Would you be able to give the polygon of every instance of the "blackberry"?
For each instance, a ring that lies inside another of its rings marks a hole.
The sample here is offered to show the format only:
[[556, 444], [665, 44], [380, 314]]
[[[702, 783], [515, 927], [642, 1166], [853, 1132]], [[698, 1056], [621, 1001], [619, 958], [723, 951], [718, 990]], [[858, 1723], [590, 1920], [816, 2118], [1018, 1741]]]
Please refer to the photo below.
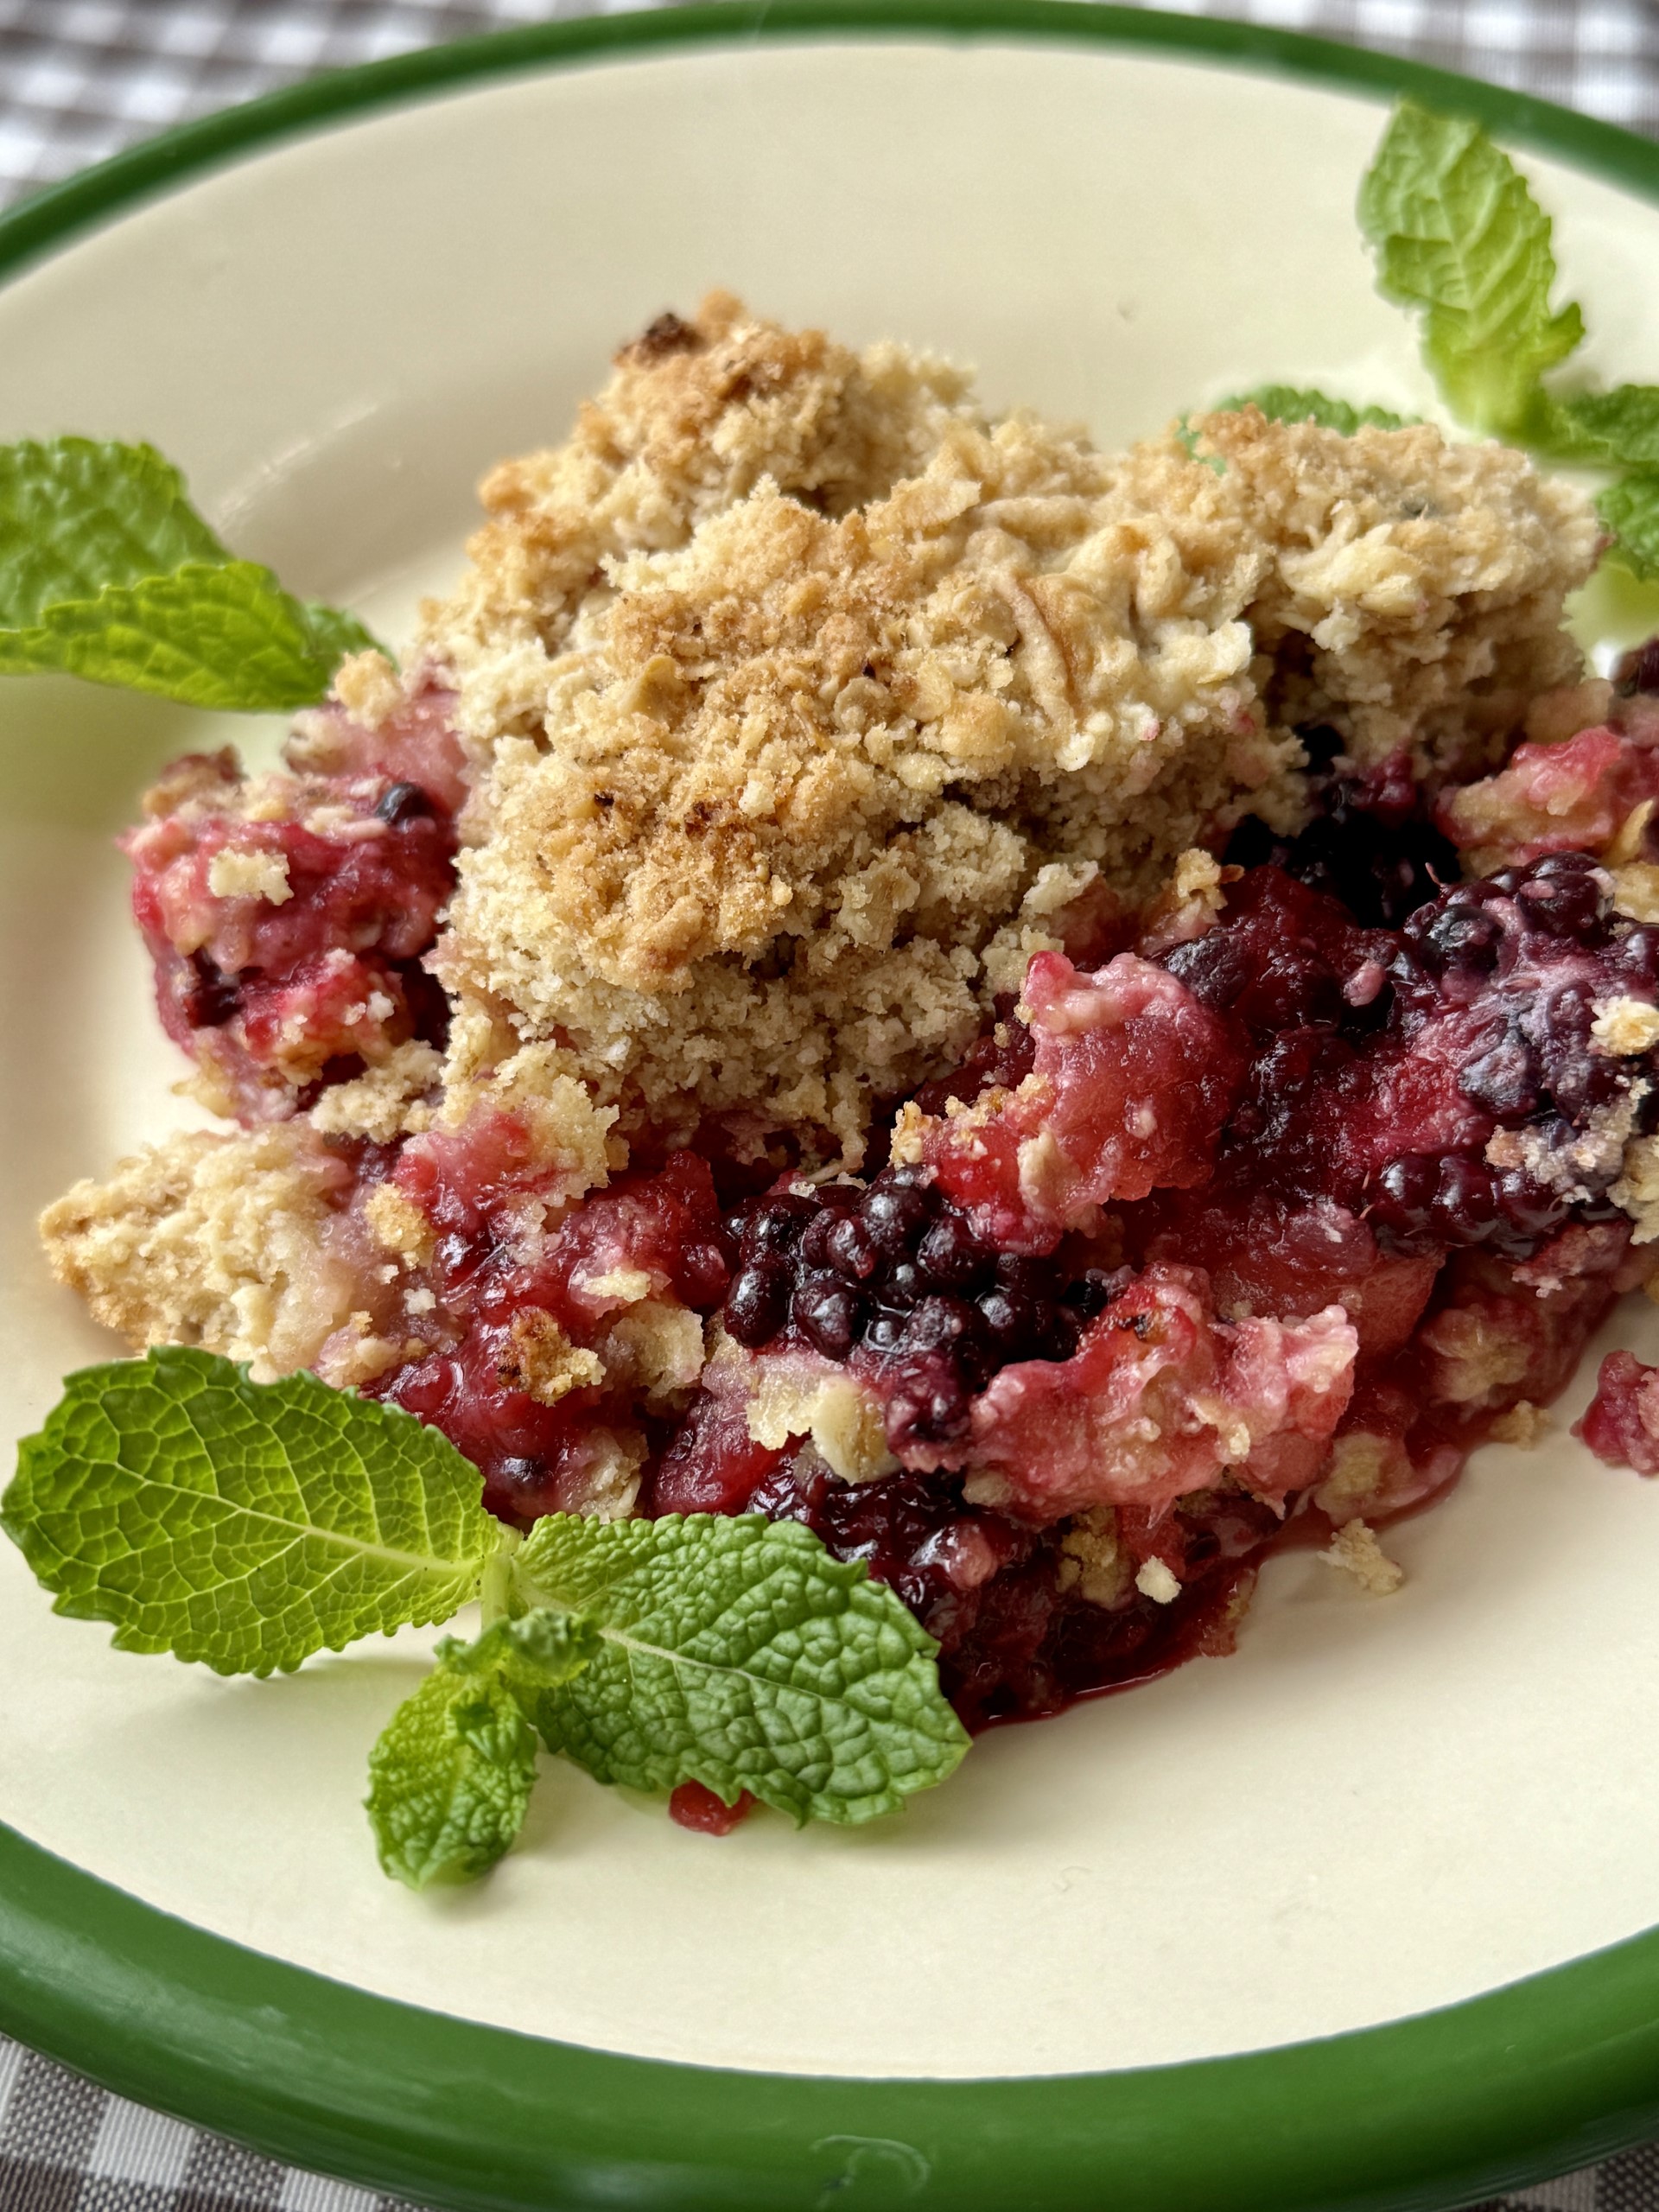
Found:
[[192, 1029], [220, 1027], [232, 1020], [242, 1007], [242, 994], [237, 978], [220, 969], [206, 953], [198, 950], [190, 956], [189, 969], [193, 979], [182, 995], [182, 1007], [186, 1021]]
[[[1591, 855], [1568, 850], [1433, 893], [1390, 931], [1355, 929], [1336, 901], [1267, 864], [1234, 885], [1217, 926], [1165, 957], [1163, 965], [1249, 1030], [1253, 1059], [1217, 1156], [1213, 1195], [1224, 1206], [1269, 1198], [1294, 1208], [1329, 1199], [1366, 1217], [1386, 1251], [1418, 1255], [1482, 1244], [1513, 1260], [1529, 1256], [1569, 1221], [1612, 1217], [1605, 1192], [1618, 1169], [1586, 1171], [1581, 1136], [1626, 1105], [1638, 1130], [1659, 1113], [1659, 1053], [1619, 1058], [1598, 1046], [1597, 1008], [1617, 996], [1659, 997], [1659, 928], [1630, 925], [1611, 912], [1610, 879]], [[1541, 1162], [1560, 1149], [1572, 1154], [1548, 1179], [1485, 1157], [1498, 1130], [1516, 1132]], [[1363, 957], [1386, 969], [1386, 987], [1359, 1008], [1333, 1004], [1331, 987]], [[1424, 1137], [1449, 1125], [1466, 1132], [1448, 1149]], [[1570, 1205], [1553, 1185], [1579, 1193]]]
[[724, 1314], [727, 1329], [739, 1342], [753, 1348], [769, 1341], [783, 1325], [791, 1304], [791, 1274], [783, 1262], [773, 1255], [741, 1265], [733, 1281], [725, 1301]]
[[[1395, 1036], [1406, 1052], [1438, 1051], [1446, 1018], [1465, 1020], [1477, 1039], [1456, 1078], [1462, 1096], [1491, 1116], [1493, 1125], [1528, 1130], [1529, 1147], [1541, 1157], [1567, 1146], [1630, 1091], [1633, 1080], [1654, 1068], [1598, 1050], [1593, 1033], [1598, 1006], [1619, 995], [1652, 995], [1659, 985], [1659, 930], [1623, 928], [1611, 912], [1610, 879], [1590, 854], [1564, 850], [1449, 890], [1407, 920], [1395, 972]], [[1477, 1147], [1437, 1163], [1415, 1155], [1390, 1163], [1370, 1192], [1371, 1223], [1389, 1248], [1407, 1251], [1487, 1243], [1512, 1259], [1529, 1256], [1569, 1220], [1611, 1217], [1605, 1175], [1567, 1162], [1559, 1183], [1580, 1193], [1571, 1205], [1548, 1185], [1517, 1168], [1497, 1172], [1485, 1161], [1486, 1135]]]
[[377, 803], [373, 810], [376, 817], [389, 827], [398, 828], [414, 821], [435, 817], [435, 809], [425, 791], [417, 785], [404, 780], [391, 784]]
[[984, 1276], [991, 1264], [991, 1257], [963, 1215], [950, 1209], [930, 1224], [917, 1249], [917, 1266], [924, 1280], [950, 1289], [968, 1289]]
[[889, 1440], [949, 1440], [959, 1432], [969, 1401], [1002, 1365], [1030, 1359], [1063, 1361], [1075, 1354], [1084, 1326], [1121, 1288], [1129, 1271], [1072, 1273], [1055, 1260], [995, 1251], [976, 1231], [965, 1213], [939, 1196], [920, 1170], [906, 1167], [884, 1171], [867, 1189], [841, 1183], [810, 1192], [775, 1192], [740, 1210], [726, 1224], [741, 1256], [723, 1309], [729, 1333], [750, 1349], [792, 1338], [831, 1360], [864, 1362], [887, 1406]]
[[1516, 1030], [1467, 1065], [1458, 1076], [1459, 1087], [1470, 1100], [1484, 1107], [1497, 1119], [1519, 1118], [1530, 1114], [1539, 1104], [1544, 1077], [1538, 1055]]
[[[1232, 834], [1224, 857], [1247, 869], [1273, 864], [1308, 887], [1339, 900], [1355, 921], [1366, 927], [1395, 927], [1459, 874], [1457, 850], [1430, 821], [1417, 789], [1385, 771], [1370, 779], [1313, 777], [1310, 781], [1317, 810], [1308, 826], [1293, 838], [1282, 838], [1255, 817], [1247, 817]], [[1313, 767], [1329, 767], [1335, 733], [1319, 729], [1299, 732]]]
[[1605, 874], [1590, 855], [1569, 850], [1544, 856], [1522, 873], [1514, 893], [1529, 924], [1555, 938], [1572, 938], [1586, 949], [1598, 948], [1606, 941], [1605, 922], [1610, 906], [1610, 886]]
[[1621, 655], [1612, 673], [1616, 693], [1622, 697], [1659, 692], [1659, 638], [1654, 638]]
[[1406, 922], [1404, 933], [1421, 962], [1443, 976], [1483, 976], [1491, 974], [1497, 964], [1503, 939], [1502, 926], [1480, 899], [1478, 887], [1460, 887], [1430, 906], [1418, 908]]
[[810, 1201], [792, 1193], [777, 1193], [760, 1200], [742, 1217], [739, 1232], [739, 1249], [745, 1260], [756, 1259], [766, 1254], [784, 1252], [799, 1238], [813, 1211]]
[[833, 1275], [814, 1275], [802, 1280], [790, 1301], [790, 1316], [812, 1346], [830, 1358], [846, 1358], [859, 1336], [865, 1317], [865, 1303], [858, 1292]]

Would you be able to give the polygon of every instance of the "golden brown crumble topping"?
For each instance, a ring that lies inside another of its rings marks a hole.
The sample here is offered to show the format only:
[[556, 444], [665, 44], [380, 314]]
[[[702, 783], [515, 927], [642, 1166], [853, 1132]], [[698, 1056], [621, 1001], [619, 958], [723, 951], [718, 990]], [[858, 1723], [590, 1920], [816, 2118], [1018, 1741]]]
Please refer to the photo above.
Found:
[[963, 1046], [1032, 951], [1062, 942], [1065, 907], [1099, 875], [1137, 899], [1245, 810], [1292, 826], [1300, 808], [1297, 724], [1325, 721], [1365, 763], [1401, 748], [1468, 770], [1515, 732], [1529, 696], [1579, 672], [1559, 613], [1592, 559], [1596, 524], [1580, 498], [1497, 447], [1449, 444], [1429, 427], [1348, 436], [1242, 414], [1206, 417], [1115, 458], [1033, 416], [986, 417], [961, 374], [886, 345], [857, 355], [817, 334], [779, 331], [718, 295], [688, 325], [665, 319], [629, 349], [566, 446], [494, 471], [468, 576], [449, 602], [426, 609], [423, 652], [455, 686], [476, 772], [458, 896], [438, 958], [452, 992], [490, 1004], [519, 1036], [556, 1044], [560, 1067], [671, 1136], [721, 1115], [738, 1129], [794, 1128], [819, 1156], [860, 1160], [873, 1101], [911, 1088]]
[[164, 1343], [194, 1344], [254, 1363], [257, 1380], [313, 1363], [329, 1335], [346, 1324], [357, 1302], [359, 1270], [331, 1236], [335, 1197], [350, 1177], [306, 1122], [299, 1120], [234, 1136], [189, 1132], [119, 1163], [105, 1182], [80, 1181], [45, 1211], [40, 1227], [57, 1279], [79, 1293], [97, 1319], [137, 1346]]

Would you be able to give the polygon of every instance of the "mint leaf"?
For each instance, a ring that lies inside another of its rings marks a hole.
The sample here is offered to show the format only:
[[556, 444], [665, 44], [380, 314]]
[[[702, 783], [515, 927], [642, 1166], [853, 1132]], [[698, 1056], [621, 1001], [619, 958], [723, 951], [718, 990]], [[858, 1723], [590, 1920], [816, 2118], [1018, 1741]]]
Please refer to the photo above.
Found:
[[[326, 670], [320, 687], [305, 704], [323, 697], [340, 661], [349, 655], [368, 649], [385, 652], [371, 632], [351, 613], [321, 601], [301, 601], [284, 593], [282, 596], [287, 607], [298, 609], [315, 666]], [[268, 577], [271, 572], [261, 569], [258, 574]]]
[[450, 1672], [474, 1675], [495, 1675], [510, 1682], [531, 1688], [556, 1686], [573, 1679], [598, 1654], [603, 1641], [597, 1625], [583, 1617], [537, 1607], [515, 1618], [499, 1620], [470, 1643], [447, 1637], [435, 1648], [439, 1663]]
[[1598, 513], [1617, 539], [1609, 554], [1643, 580], [1659, 579], [1659, 470], [1635, 470], [1604, 491], [1597, 500]]
[[53, 671], [153, 692], [208, 709], [290, 710], [321, 699], [340, 658], [375, 641], [349, 613], [294, 599], [264, 567], [233, 557], [189, 504], [181, 475], [152, 448], [69, 437], [0, 447], [0, 674]]
[[21, 1444], [17, 1474], [0, 1500], [0, 1524], [56, 1599], [56, 1612], [113, 1623], [118, 1649], [174, 1654], [227, 1674], [291, 1669], [311, 1653], [403, 1624], [442, 1622], [477, 1593], [483, 1567], [498, 1547], [498, 1526], [479, 1503], [479, 1474], [442, 1434], [401, 1411], [331, 1388], [307, 1373], [262, 1386], [227, 1360], [194, 1349], [168, 1347], [73, 1375], [42, 1430]]
[[535, 1777], [537, 1739], [511, 1688], [495, 1675], [439, 1670], [399, 1707], [370, 1753], [370, 1791], [365, 1802], [382, 1869], [413, 1889], [476, 1878], [489, 1870], [508, 1848], [522, 1826]]
[[1561, 459], [1607, 467], [1659, 467], [1659, 386], [1622, 385], [1605, 393], [1583, 393], [1548, 403], [1548, 416], [1541, 424], [1541, 435], [1530, 442], [1548, 447]]
[[1229, 412], [1253, 404], [1271, 420], [1289, 423], [1306, 422], [1350, 435], [1363, 426], [1392, 429], [1405, 427], [1408, 419], [1373, 404], [1358, 408], [1317, 391], [1280, 385], [1269, 385], [1216, 403], [1211, 412]]
[[1549, 297], [1556, 277], [1549, 221], [1512, 163], [1471, 119], [1438, 115], [1408, 100], [1397, 108], [1360, 190], [1358, 213], [1361, 226], [1376, 251], [1378, 286], [1387, 298], [1421, 313], [1424, 357], [1453, 414], [1476, 429], [1502, 436], [1521, 436], [1541, 373], [1567, 358], [1584, 335], [1577, 305], [1552, 311]]
[[519, 1702], [522, 1692], [557, 1687], [577, 1675], [601, 1647], [598, 1630], [588, 1621], [542, 1610], [497, 1622], [471, 1643], [447, 1638], [437, 1646], [438, 1671], [400, 1707], [371, 1752], [368, 1808], [383, 1871], [417, 1890], [431, 1883], [466, 1881], [485, 1873], [508, 1848], [522, 1825], [535, 1775], [537, 1739]]
[[944, 1779], [968, 1749], [968, 1738], [938, 1688], [934, 1643], [890, 1588], [869, 1580], [862, 1563], [838, 1561], [799, 1523], [701, 1515], [608, 1522], [556, 1514], [538, 1521], [512, 1561], [516, 1583], [532, 1601], [587, 1615], [601, 1634], [602, 1649], [569, 1686], [525, 1694], [524, 1706], [545, 1741], [602, 1780], [661, 1792], [695, 1778], [730, 1803], [744, 1789], [795, 1818], [856, 1823], [897, 1808], [906, 1796]]

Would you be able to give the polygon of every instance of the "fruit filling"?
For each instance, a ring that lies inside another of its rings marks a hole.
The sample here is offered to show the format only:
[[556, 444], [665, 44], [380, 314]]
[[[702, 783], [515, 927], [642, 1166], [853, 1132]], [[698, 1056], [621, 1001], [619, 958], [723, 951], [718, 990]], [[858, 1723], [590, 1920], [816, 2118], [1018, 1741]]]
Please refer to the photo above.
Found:
[[181, 759], [146, 797], [147, 821], [122, 841], [134, 868], [133, 912], [155, 964], [157, 1006], [164, 1029], [197, 1060], [206, 1103], [245, 1119], [283, 1117], [314, 1102], [324, 1084], [357, 1073], [414, 1038], [441, 1046], [448, 1026], [444, 995], [422, 965], [454, 887], [454, 812], [461, 799], [459, 749], [448, 725], [448, 697], [435, 691], [411, 701], [377, 729], [354, 723], [343, 709], [313, 714], [287, 747], [289, 772], [250, 779], [229, 753]]
[[[125, 841], [164, 1023], [236, 1131], [183, 1135], [60, 1199], [44, 1224], [57, 1271], [134, 1342], [200, 1342], [273, 1374], [306, 1365], [439, 1427], [477, 1466], [486, 1504], [520, 1529], [546, 1514], [747, 1513], [797, 1521], [898, 1591], [938, 1643], [944, 1687], [969, 1727], [1040, 1714], [1232, 1646], [1265, 1555], [1308, 1542], [1378, 1591], [1399, 1579], [1376, 1532], [1441, 1494], [1485, 1438], [1530, 1439], [1613, 1301], [1651, 1275], [1659, 1212], [1659, 639], [1595, 680], [1560, 625], [1597, 544], [1584, 503], [1498, 447], [1452, 446], [1427, 427], [1340, 432], [1227, 412], [1113, 459], [1024, 415], [994, 421], [939, 364], [775, 329], [724, 298], [629, 349], [565, 448], [496, 471], [467, 580], [426, 619], [407, 677], [374, 653], [345, 664], [330, 707], [301, 719], [280, 773], [249, 778], [226, 754], [179, 762]], [[1601, 1456], [1659, 1471], [1655, 1371], [1614, 1353], [1581, 1434]], [[716, 1832], [732, 1815], [688, 1785], [676, 1817]]]

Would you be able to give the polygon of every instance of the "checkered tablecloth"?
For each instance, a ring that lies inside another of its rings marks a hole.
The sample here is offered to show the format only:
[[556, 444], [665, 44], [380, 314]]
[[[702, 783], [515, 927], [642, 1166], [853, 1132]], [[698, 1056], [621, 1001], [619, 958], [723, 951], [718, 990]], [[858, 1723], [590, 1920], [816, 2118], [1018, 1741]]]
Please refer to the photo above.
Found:
[[[0, 0], [0, 203], [66, 175], [157, 130], [315, 73], [511, 24], [652, 4], [653, 0]], [[1163, 0], [1179, 12], [1226, 16], [1353, 41], [1519, 87], [1631, 128], [1659, 136], [1659, 9], [1653, 0]]]
[[[314, 73], [506, 25], [654, 3], [654, 0], [0, 0], [0, 207], [169, 126]], [[0, 2212], [376, 2212], [393, 2201], [294, 2170], [123, 2101], [0, 2037]], [[1220, 15], [1338, 37], [1486, 77], [1659, 137], [1659, 6], [1655, 0], [1163, 0], [1182, 12]], [[1649, 2145], [1503, 2200], [1500, 2212], [1659, 2212], [1659, 2145]]]

